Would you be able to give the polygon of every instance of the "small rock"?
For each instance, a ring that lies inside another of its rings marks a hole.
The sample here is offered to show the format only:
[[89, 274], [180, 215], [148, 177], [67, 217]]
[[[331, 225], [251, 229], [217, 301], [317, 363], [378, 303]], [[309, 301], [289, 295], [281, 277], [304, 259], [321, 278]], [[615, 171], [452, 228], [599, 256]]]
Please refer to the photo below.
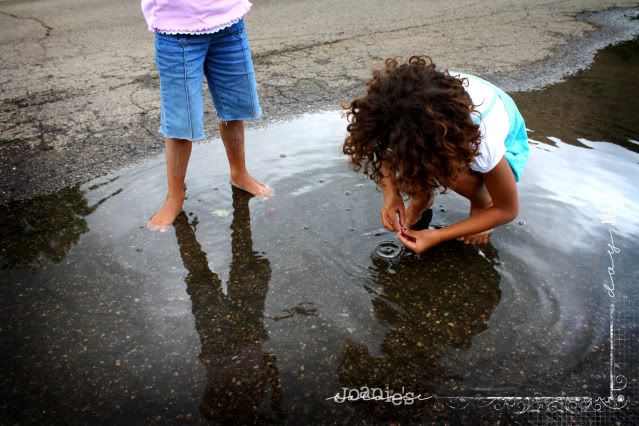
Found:
[[304, 230], [309, 230], [310, 229], [309, 226], [305, 225], [303, 227]]
[[287, 157], [286, 154], [280, 154], [280, 158], [286, 158]]
[[519, 220], [518, 223], [520, 225], [525, 225], [525, 221], [523, 220]]
[[345, 191], [345, 195], [347, 196], [351, 195], [351, 191]]

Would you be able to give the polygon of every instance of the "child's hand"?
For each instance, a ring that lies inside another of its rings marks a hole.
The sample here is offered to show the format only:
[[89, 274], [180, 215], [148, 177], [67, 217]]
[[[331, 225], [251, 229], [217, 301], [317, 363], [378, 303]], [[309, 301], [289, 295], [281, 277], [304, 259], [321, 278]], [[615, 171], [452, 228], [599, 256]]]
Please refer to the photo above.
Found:
[[400, 194], [398, 192], [397, 194], [387, 195], [384, 196], [384, 203], [380, 213], [383, 226], [388, 230], [394, 232], [399, 232], [402, 228], [401, 224], [404, 224], [405, 214], [405, 208], [403, 200]]
[[438, 229], [428, 229], [420, 231], [417, 231], [406, 229], [397, 233], [399, 240], [403, 243], [405, 247], [417, 253], [422, 253], [443, 241]]

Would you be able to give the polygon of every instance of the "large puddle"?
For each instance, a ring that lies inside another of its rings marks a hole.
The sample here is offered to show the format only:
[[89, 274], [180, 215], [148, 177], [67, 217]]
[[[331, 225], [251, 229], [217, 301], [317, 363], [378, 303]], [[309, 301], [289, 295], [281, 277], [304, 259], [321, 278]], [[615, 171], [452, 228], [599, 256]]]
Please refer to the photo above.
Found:
[[[149, 161], [75, 188], [1, 208], [2, 406], [8, 420], [133, 422], [194, 420], [241, 424], [253, 422], [326, 423], [378, 422], [393, 419], [419, 423], [437, 414], [454, 422], [478, 407], [450, 408], [456, 397], [473, 397], [497, 413], [489, 397], [609, 397], [612, 376], [625, 376], [623, 396], [631, 400], [637, 376], [637, 322], [639, 238], [639, 154], [638, 90], [639, 46], [637, 40], [600, 51], [592, 68], [542, 91], [515, 94], [531, 132], [532, 155], [520, 188], [520, 218], [496, 230], [489, 246], [478, 248], [451, 241], [419, 257], [406, 252], [392, 260], [373, 253], [378, 242], [396, 239], [379, 225], [380, 194], [371, 182], [350, 171], [340, 151], [346, 124], [338, 112], [316, 113], [247, 133], [252, 172], [276, 188], [277, 196], [266, 202], [231, 191], [221, 142], [193, 146], [185, 211], [169, 233], [150, 233], [143, 224], [164, 199], [164, 159]], [[342, 388], [376, 387], [443, 397], [443, 409], [430, 401], [397, 407], [384, 402], [337, 403], [329, 399]], [[446, 225], [467, 215], [467, 202], [452, 193], [437, 198], [433, 224]], [[606, 289], [613, 260], [614, 294]], [[611, 237], [619, 252], [608, 254]], [[505, 408], [498, 415], [517, 417]], [[611, 348], [611, 316], [615, 337]]]

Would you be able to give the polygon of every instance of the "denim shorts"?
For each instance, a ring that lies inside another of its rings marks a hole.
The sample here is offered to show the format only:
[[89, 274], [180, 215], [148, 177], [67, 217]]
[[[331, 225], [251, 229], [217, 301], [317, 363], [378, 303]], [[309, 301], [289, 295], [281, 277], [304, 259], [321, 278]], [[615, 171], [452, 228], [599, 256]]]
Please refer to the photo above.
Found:
[[259, 118], [261, 114], [250, 50], [243, 19], [231, 26], [214, 33], [197, 35], [156, 33], [155, 38], [156, 64], [160, 79], [161, 107], [161, 120], [160, 133], [166, 137], [190, 140], [205, 140], [204, 122], [203, 77], [206, 78], [219, 121], [250, 120]]

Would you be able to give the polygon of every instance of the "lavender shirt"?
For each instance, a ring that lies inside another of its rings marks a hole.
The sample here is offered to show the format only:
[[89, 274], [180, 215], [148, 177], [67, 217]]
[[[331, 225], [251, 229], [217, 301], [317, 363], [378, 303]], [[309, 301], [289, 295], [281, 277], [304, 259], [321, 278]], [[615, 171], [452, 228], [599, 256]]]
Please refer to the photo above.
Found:
[[248, 0], [140, 0], [143, 13], [150, 31], [177, 33], [209, 33], [217, 31], [236, 23], [249, 11], [252, 5]]

